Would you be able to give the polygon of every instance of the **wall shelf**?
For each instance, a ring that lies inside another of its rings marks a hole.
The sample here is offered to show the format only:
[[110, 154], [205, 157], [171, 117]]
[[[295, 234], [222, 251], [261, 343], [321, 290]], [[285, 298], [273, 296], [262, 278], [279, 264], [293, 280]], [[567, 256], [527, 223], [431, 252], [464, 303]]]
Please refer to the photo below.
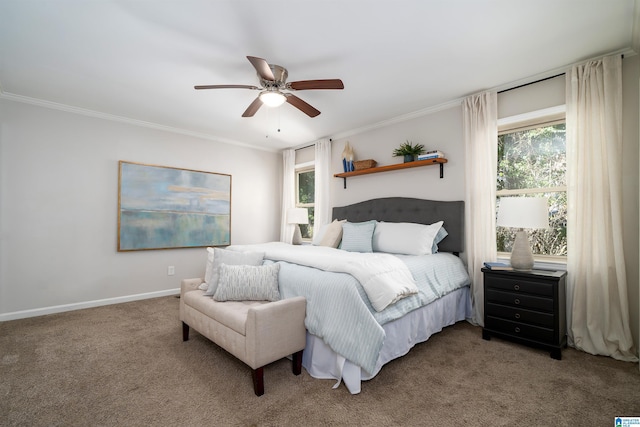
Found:
[[351, 177], [368, 174], [384, 172], [396, 170], [412, 168], [439, 164], [440, 168], [440, 178], [443, 178], [443, 164], [448, 162], [446, 158], [435, 158], [431, 159], [403, 163], [370, 168], [334, 174], [334, 177], [343, 178], [344, 182], [344, 188], [347, 189], [346, 182], [348, 177]]

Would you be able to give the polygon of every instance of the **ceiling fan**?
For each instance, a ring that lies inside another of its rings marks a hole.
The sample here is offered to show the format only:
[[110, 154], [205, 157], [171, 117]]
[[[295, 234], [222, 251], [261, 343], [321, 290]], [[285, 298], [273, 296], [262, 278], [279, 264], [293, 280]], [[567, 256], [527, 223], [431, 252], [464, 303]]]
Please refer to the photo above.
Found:
[[261, 91], [257, 98], [252, 102], [242, 115], [242, 117], [252, 117], [264, 103], [268, 106], [275, 107], [287, 102], [309, 116], [310, 117], [315, 117], [320, 114], [320, 111], [298, 97], [290, 93], [284, 91], [312, 90], [321, 89], [344, 89], [343, 82], [339, 79], [309, 80], [290, 82], [286, 82], [288, 75], [287, 69], [278, 65], [270, 64], [264, 59], [247, 55], [247, 58], [256, 69], [261, 87], [250, 85], [202, 85], [194, 86], [195, 90], [208, 89], [244, 89], [257, 90]]

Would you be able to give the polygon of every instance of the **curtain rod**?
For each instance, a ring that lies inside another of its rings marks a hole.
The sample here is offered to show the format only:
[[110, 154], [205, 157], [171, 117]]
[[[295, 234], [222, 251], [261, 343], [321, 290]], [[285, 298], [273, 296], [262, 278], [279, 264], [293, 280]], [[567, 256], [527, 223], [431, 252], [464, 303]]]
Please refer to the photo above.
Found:
[[[312, 143], [314, 144], [310, 144], [302, 147], [295, 148], [294, 151], [296, 151], [304, 149], [315, 146], [315, 143]], [[332, 142], [332, 140], [330, 137], [329, 141]]]
[[561, 73], [549, 77], [543, 78], [538, 80], [523, 84], [510, 88], [499, 91], [498, 94], [506, 92], [523, 87], [541, 82], [561, 76], [565, 75], [567, 73]]
[[[497, 92], [498, 94], [510, 91], [516, 89], [520, 88], [533, 84], [541, 82], [561, 76], [566, 75], [566, 73], [560, 73], [555, 75], [527, 83], [523, 84], [510, 88], [502, 90]], [[624, 54], [621, 54], [621, 58], [624, 59]]]

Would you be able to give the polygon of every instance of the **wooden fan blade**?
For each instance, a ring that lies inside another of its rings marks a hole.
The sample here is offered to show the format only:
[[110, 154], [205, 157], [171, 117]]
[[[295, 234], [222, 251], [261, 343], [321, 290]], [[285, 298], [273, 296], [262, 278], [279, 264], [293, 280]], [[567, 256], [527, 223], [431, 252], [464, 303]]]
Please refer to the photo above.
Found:
[[234, 89], [243, 89], [260, 90], [260, 88], [250, 85], [199, 85], [193, 87], [197, 90], [206, 89], [225, 89], [229, 88]]
[[339, 79], [325, 79], [323, 80], [309, 80], [292, 82], [287, 84], [287, 87], [294, 90], [301, 90], [324, 89], [344, 89], [344, 83]]
[[312, 106], [296, 96], [291, 94], [285, 94], [287, 102], [297, 108], [301, 111], [306, 114], [310, 117], [315, 117], [319, 115], [320, 111], [316, 109]]
[[271, 69], [268, 64], [266, 60], [257, 57], [247, 56], [247, 58], [251, 63], [254, 67], [258, 73], [258, 74], [262, 79], [270, 81], [275, 81], [275, 78]]
[[263, 104], [263, 103], [258, 96], [249, 106], [242, 115], [242, 117], [253, 117], [258, 110]]

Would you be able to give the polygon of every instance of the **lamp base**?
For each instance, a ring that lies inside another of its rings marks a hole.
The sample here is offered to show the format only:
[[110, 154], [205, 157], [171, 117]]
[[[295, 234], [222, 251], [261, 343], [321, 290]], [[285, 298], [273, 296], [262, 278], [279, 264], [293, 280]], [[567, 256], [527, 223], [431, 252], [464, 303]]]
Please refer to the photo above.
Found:
[[511, 255], [511, 266], [516, 270], [522, 270], [526, 271], [532, 269], [534, 264], [533, 254], [528, 239], [527, 231], [521, 230], [516, 233], [516, 237], [513, 245], [513, 249]]
[[300, 229], [299, 224], [294, 224], [294, 233], [292, 241], [293, 246], [294, 245], [300, 245], [303, 243]]

